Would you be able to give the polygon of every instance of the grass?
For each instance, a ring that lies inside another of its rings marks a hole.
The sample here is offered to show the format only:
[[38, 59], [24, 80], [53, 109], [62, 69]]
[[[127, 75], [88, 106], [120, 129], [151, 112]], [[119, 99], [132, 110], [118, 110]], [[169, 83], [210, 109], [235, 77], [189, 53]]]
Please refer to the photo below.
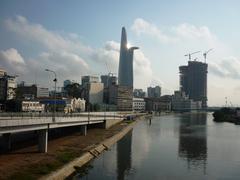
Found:
[[58, 153], [56, 158], [57, 158], [58, 161], [64, 164], [69, 162], [80, 155], [80, 153], [76, 151], [72, 150], [67, 150], [69, 151], [64, 150], [66, 151], [62, 151]]
[[125, 120], [122, 122], [128, 123], [126, 124], [130, 124], [135, 121], [131, 120]]
[[32, 165], [29, 167], [22, 169], [22, 171], [20, 172], [18, 172], [12, 175], [9, 179], [16, 180], [34, 180], [40, 177], [48, 174], [56, 170], [65, 164], [76, 158], [80, 156], [80, 152], [71, 149], [67, 149], [65, 150], [64, 150], [57, 152], [56, 157], [50, 162], [43, 163], [39, 163]]

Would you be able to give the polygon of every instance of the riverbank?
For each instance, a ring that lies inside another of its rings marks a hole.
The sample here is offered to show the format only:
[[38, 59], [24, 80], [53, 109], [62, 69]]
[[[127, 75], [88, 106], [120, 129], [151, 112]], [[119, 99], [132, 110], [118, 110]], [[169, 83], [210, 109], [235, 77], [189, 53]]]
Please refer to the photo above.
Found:
[[223, 108], [220, 109], [215, 111], [213, 114], [214, 119], [212, 119], [216, 122], [226, 122], [233, 123], [237, 125], [240, 125], [240, 113], [239, 109]]
[[136, 122], [137, 121], [132, 122], [128, 121], [129, 125], [123, 128], [123, 129], [113, 136], [99, 143], [99, 144], [92, 148], [87, 152], [86, 152], [79, 157], [75, 159], [61, 168], [54, 172], [48, 175], [41, 178], [41, 180], [55, 180], [64, 179], [66, 178], [76, 171], [76, 169], [80, 168], [81, 167], [99, 155], [104, 151], [109, 149], [109, 148], [123, 137], [131, 130], [132, 130]]
[[[38, 179], [42, 177], [52, 179], [56, 176], [58, 180], [62, 176], [63, 178], [71, 174], [66, 173], [62, 173], [64, 168], [68, 167], [68, 162], [79, 162], [79, 160], [84, 164], [83, 160], [79, 159], [79, 157], [88, 157], [84, 154], [92, 154], [89, 156], [89, 160], [96, 156], [102, 151], [108, 148], [127, 133], [133, 127], [134, 123], [130, 123], [130, 121], [124, 121], [108, 129], [103, 129], [99, 128], [93, 129], [89, 129], [87, 136], [82, 136], [80, 132], [76, 132], [70, 135], [56, 139], [51, 140], [49, 143], [49, 150], [47, 154], [41, 153], [37, 153], [37, 147], [33, 146], [14, 151], [8, 154], [0, 155], [0, 179]], [[69, 171], [71, 173], [76, 169], [72, 166], [73, 169]], [[55, 171], [56, 172], [49, 175], [48, 174]], [[81, 166], [81, 163], [77, 165], [77, 166]], [[118, 135], [118, 138], [113, 136]], [[87, 162], [88, 158], [84, 160]]]

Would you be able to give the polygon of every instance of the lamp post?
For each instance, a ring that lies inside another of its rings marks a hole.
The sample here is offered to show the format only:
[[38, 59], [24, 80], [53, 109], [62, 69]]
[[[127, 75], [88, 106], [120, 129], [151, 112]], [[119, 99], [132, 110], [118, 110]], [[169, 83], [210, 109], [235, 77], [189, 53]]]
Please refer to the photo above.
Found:
[[55, 122], [56, 108], [56, 90], [57, 76], [55, 71], [49, 69], [45, 69], [45, 71], [53, 73], [55, 77], [54, 76], [54, 80], [53, 80], [55, 85], [54, 86], [54, 103], [53, 118], [54, 123]]

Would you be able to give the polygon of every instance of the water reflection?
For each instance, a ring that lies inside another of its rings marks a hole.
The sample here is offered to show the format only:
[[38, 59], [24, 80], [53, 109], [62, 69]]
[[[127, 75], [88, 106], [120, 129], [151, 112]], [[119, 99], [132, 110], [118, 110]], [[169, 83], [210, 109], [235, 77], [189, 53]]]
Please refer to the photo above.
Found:
[[94, 167], [88, 171], [88, 174], [83, 177], [76, 176], [75, 179], [108, 180], [122, 179], [131, 180], [160, 179], [239, 179], [240, 175], [239, 166], [240, 168], [240, 144], [238, 140], [240, 136], [239, 126], [227, 123], [216, 124], [212, 122], [212, 114], [197, 113], [171, 114], [152, 118], [151, 125], [148, 120], [138, 122], [132, 131], [107, 151], [90, 163]]
[[131, 162], [132, 144], [132, 131], [130, 131], [124, 138], [117, 143], [117, 179], [120, 180], [124, 180], [125, 175], [128, 174], [131, 168]]
[[207, 114], [205, 113], [192, 113], [194, 114], [189, 114], [181, 116], [179, 130], [179, 144], [178, 151], [179, 157], [185, 159], [187, 162], [189, 170], [191, 168], [202, 168], [205, 175], [207, 159], [207, 125], [206, 127]]

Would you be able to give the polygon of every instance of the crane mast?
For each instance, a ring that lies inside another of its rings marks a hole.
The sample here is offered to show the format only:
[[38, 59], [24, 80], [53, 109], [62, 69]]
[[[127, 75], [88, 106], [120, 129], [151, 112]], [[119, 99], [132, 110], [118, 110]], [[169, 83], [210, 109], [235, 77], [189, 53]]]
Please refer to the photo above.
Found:
[[190, 62], [191, 60], [191, 56], [194, 54], [201, 52], [202, 51], [198, 51], [184, 55], [187, 56], [188, 56]]
[[206, 63], [207, 55], [209, 52], [213, 50], [214, 49], [210, 49], [204, 53], [203, 52], [204, 59], [205, 64]]

